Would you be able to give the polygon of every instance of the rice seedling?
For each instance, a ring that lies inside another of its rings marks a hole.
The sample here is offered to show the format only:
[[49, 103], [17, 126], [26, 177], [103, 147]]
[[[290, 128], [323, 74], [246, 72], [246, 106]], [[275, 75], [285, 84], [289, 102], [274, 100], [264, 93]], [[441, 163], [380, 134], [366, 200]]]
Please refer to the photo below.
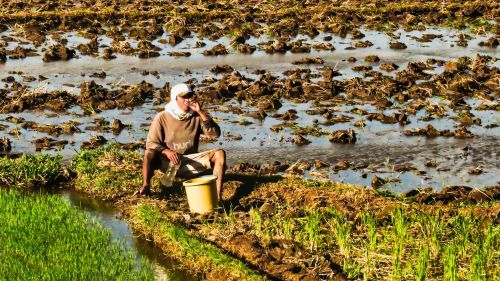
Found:
[[295, 227], [293, 221], [291, 218], [284, 218], [282, 221], [282, 225], [281, 230], [282, 228], [284, 238], [287, 239], [292, 239], [293, 235], [292, 237]]
[[453, 243], [447, 246], [445, 250], [445, 255], [443, 260], [444, 272], [443, 274], [444, 280], [450, 281], [454, 281], [457, 280], [458, 264], [457, 266], [458, 249], [457, 245], [453, 242]]
[[393, 280], [402, 280], [402, 258], [404, 254], [404, 247], [405, 241], [407, 237], [407, 227], [408, 229], [407, 221], [403, 212], [401, 208], [397, 208], [392, 214], [391, 217], [393, 232], [395, 239], [395, 243], [393, 251]]
[[415, 278], [418, 281], [422, 281], [426, 280], [427, 273], [429, 265], [429, 247], [428, 245], [424, 245], [422, 249], [419, 249], [419, 254], [418, 254], [416, 267]]
[[423, 221], [422, 222], [423, 232], [426, 239], [430, 246], [431, 253], [433, 257], [437, 257], [441, 250], [441, 242], [443, 231], [443, 221], [439, 211], [435, 215], [431, 214], [424, 214], [426, 213], [421, 214], [419, 220]]
[[473, 254], [471, 264], [471, 270], [470, 275], [468, 279], [471, 280], [478, 281], [482, 281], [487, 280], [486, 275], [486, 258], [484, 246], [484, 239], [481, 238], [483, 237], [479, 237], [477, 242], [476, 243], [477, 248], [475, 253]]
[[336, 239], [337, 244], [339, 247], [340, 253], [348, 259], [350, 258], [351, 254], [351, 225], [345, 218], [341, 213], [336, 210], [330, 210], [331, 217], [329, 223], [330, 227], [333, 232]]
[[227, 211], [225, 207], [224, 210], [224, 220], [227, 224], [228, 225], [233, 225], [237, 222], [236, 221], [233, 211], [233, 207], [232, 204], [231, 204], [228, 209]]
[[317, 249], [320, 239], [320, 224], [322, 217], [320, 213], [317, 209], [312, 209], [311, 211], [310, 209], [308, 216], [305, 217], [305, 222], [304, 229], [307, 235], [307, 241], [309, 242], [309, 246], [311, 250]]
[[367, 240], [365, 245], [366, 251], [366, 261], [365, 268], [363, 272], [363, 279], [367, 281], [370, 277], [372, 266], [372, 253], [375, 252], [376, 247], [377, 243], [377, 230], [376, 221], [374, 217], [368, 213], [363, 213], [362, 220], [366, 228], [367, 232]]
[[336, 243], [339, 248], [340, 254], [344, 257], [342, 267], [345, 274], [350, 278], [356, 278], [360, 275], [362, 271], [363, 265], [359, 263], [354, 260], [352, 229], [352, 225], [340, 212], [335, 209], [329, 209], [327, 213], [331, 216], [328, 219], [328, 223], [330, 230], [335, 238]]
[[455, 219], [453, 223], [453, 228], [456, 232], [458, 237], [459, 237], [457, 245], [459, 252], [459, 254], [464, 255], [466, 254], [466, 248], [469, 241], [470, 235], [470, 231], [474, 228], [474, 224], [473, 219], [471, 216], [465, 217], [461, 215], [460, 215], [455, 218]]
[[497, 244], [497, 240], [499, 233], [500, 226], [491, 224], [486, 228], [484, 235], [478, 235], [478, 236], [475, 242], [476, 250], [472, 256], [471, 263], [471, 270], [467, 279], [477, 281], [488, 280], [495, 277], [495, 275], [487, 269], [492, 265], [493, 254]]
[[483, 246], [485, 258], [486, 260], [486, 264], [491, 264], [494, 256], [498, 256], [498, 252], [495, 250], [498, 249], [498, 239], [500, 235], [500, 225], [490, 224], [491, 225], [487, 228]]
[[262, 233], [263, 223], [263, 219], [261, 214], [258, 209], [252, 207], [249, 212], [252, 224], [258, 236], [262, 236], [263, 232]]
[[13, 190], [0, 192], [0, 235], [2, 242], [0, 246], [0, 275], [2, 280], [154, 280], [152, 266], [144, 260], [136, 260], [136, 254], [127, 249], [123, 242], [112, 240], [110, 231], [104, 228], [97, 220], [74, 208], [60, 197], [55, 195], [39, 195], [31, 193], [23, 193]]

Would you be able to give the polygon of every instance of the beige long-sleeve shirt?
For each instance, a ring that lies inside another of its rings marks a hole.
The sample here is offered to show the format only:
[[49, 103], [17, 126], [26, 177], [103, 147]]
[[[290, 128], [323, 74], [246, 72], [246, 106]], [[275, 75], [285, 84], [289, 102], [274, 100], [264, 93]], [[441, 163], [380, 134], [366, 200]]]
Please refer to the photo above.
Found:
[[167, 148], [181, 154], [190, 154], [198, 152], [198, 148], [200, 136], [202, 134], [212, 138], [218, 138], [221, 133], [220, 128], [210, 117], [207, 121], [202, 121], [200, 116], [196, 113], [188, 119], [183, 121], [176, 119], [169, 113], [164, 110], [156, 115], [150, 127], [146, 143], [146, 149], [151, 149], [160, 152]]

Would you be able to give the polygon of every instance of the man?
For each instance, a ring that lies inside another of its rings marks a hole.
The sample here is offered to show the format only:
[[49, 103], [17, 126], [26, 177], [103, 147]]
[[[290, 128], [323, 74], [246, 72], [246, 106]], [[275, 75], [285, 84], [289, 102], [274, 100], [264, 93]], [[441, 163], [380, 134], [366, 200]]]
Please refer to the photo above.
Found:
[[192, 176], [203, 172], [209, 169], [213, 169], [213, 174], [217, 176], [216, 184], [218, 197], [221, 198], [222, 187], [225, 170], [225, 151], [221, 149], [215, 149], [198, 153], [198, 146], [201, 133], [212, 138], [218, 138], [220, 135], [220, 128], [202, 109], [194, 93], [187, 84], [177, 84], [171, 90], [171, 101], [165, 106], [165, 110], [156, 115], [150, 127], [147, 139], [143, 167], [143, 187], [136, 193], [141, 194], [150, 194], [151, 179], [155, 170], [160, 169], [165, 170], [169, 163], [176, 165], [181, 164], [177, 174], [185, 176]]

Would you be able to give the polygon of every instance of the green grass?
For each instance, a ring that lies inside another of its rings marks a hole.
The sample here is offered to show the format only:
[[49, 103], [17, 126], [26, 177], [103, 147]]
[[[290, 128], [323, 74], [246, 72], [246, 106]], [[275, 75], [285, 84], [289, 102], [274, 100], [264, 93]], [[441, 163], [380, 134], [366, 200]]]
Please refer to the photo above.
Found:
[[138, 206], [137, 212], [134, 221], [137, 227], [139, 227], [149, 236], [153, 236], [156, 242], [168, 247], [168, 252], [177, 257], [183, 259], [183, 264], [188, 265], [191, 269], [200, 273], [207, 274], [216, 272], [221, 273], [221, 276], [230, 276], [229, 279], [246, 280], [263, 280], [257, 273], [250, 269], [241, 261], [226, 254], [219, 248], [209, 243], [192, 236], [186, 228], [175, 224], [164, 218], [159, 209], [150, 205], [143, 204]]
[[29, 155], [23, 154], [17, 159], [12, 159], [4, 157], [0, 158], [0, 186], [19, 187], [24, 187], [47, 186], [56, 183], [63, 178], [61, 171], [61, 167], [62, 157], [59, 155], [54, 157], [46, 154]]
[[102, 147], [92, 150], [82, 150], [72, 159], [71, 168], [77, 173], [77, 177], [75, 181], [75, 186], [77, 189], [92, 193], [104, 197], [111, 198], [117, 195], [117, 191], [131, 193], [140, 188], [142, 181], [142, 175], [141, 171], [142, 163], [142, 158], [139, 151], [128, 151], [122, 150], [113, 144], [108, 146]]
[[24, 193], [12, 189], [8, 191], [0, 191], [0, 198], [0, 272], [1, 280], [154, 280], [153, 271], [150, 265], [144, 261], [138, 262], [134, 254], [125, 248], [123, 243], [111, 240], [111, 234], [95, 219], [72, 207], [60, 197], [55, 195], [40, 195]]

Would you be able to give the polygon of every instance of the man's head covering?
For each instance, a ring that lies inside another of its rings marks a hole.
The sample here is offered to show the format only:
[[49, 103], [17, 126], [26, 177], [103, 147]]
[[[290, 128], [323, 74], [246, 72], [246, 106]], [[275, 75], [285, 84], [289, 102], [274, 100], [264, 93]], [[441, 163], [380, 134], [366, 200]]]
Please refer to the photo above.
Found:
[[192, 91], [188, 84], [180, 83], [182, 84], [178, 84], [171, 88], [171, 99], [174, 100], [177, 96], [182, 97], [183, 97], [186, 95], [191, 93]]
[[175, 118], [179, 120], [186, 120], [190, 118], [193, 114], [194, 112], [190, 109], [187, 111], [183, 111], [179, 106], [176, 100], [178, 96], [182, 97], [192, 92], [191, 88], [186, 84], [182, 83], [176, 85], [171, 88], [170, 95], [171, 99], [169, 103], [165, 106], [165, 110], [169, 113]]

